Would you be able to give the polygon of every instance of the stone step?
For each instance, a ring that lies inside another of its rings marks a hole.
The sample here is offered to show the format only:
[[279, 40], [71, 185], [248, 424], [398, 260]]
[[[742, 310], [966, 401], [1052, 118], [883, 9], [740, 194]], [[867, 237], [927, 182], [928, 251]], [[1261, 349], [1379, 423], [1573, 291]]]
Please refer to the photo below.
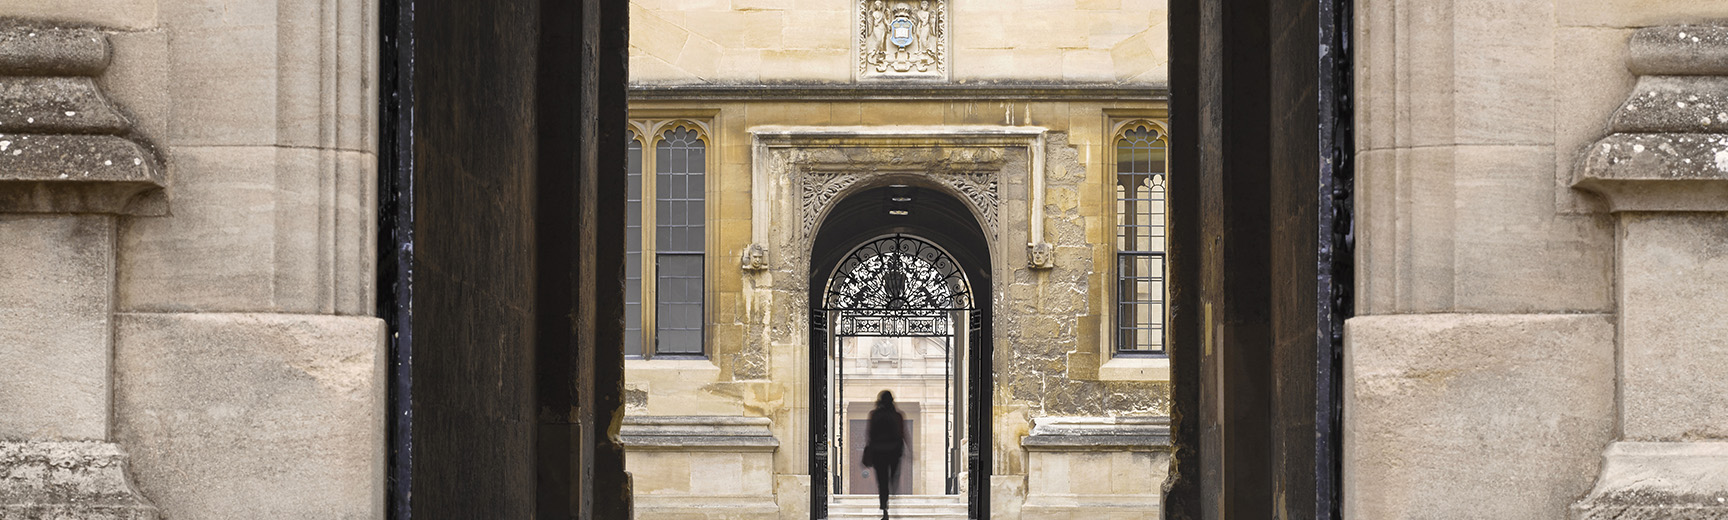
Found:
[[[890, 510], [887, 517], [891, 520], [969, 520], [966, 516], [966, 510], [959, 513], [908, 513], [904, 511]], [[878, 520], [881, 516], [881, 511], [870, 511], [866, 513], [859, 511], [855, 513], [835, 513], [835, 511], [829, 511], [827, 520]]]
[[[890, 498], [890, 519], [939, 520], [966, 520], [968, 516], [966, 497], [962, 495], [895, 495]], [[876, 495], [839, 495], [831, 498], [828, 519], [833, 520], [872, 520], [881, 518], [881, 511], [877, 509], [878, 501]]]
[[[892, 503], [923, 504], [959, 504], [966, 507], [966, 496], [962, 494], [894, 494], [888, 498]], [[876, 504], [876, 496], [872, 494], [835, 494], [835, 496], [829, 496], [828, 503], [835, 504]]]

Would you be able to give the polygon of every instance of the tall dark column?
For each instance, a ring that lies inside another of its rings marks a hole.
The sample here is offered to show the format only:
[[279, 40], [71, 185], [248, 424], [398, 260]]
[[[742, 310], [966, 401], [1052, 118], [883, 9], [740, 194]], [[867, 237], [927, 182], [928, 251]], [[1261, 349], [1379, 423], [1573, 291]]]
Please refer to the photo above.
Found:
[[[1348, 13], [1348, 0], [1328, 0], [1325, 5], [1290, 0], [1174, 0], [1171, 5], [1172, 111], [1171, 197], [1173, 434], [1176, 450], [1166, 504], [1167, 518], [1331, 518], [1337, 514], [1337, 326], [1348, 309], [1347, 290], [1340, 301], [1336, 263], [1348, 261], [1347, 232], [1339, 234], [1338, 175], [1348, 176], [1334, 167], [1349, 144], [1348, 126], [1338, 129], [1339, 114], [1348, 114], [1348, 98], [1319, 98], [1348, 91], [1348, 57], [1342, 54], [1339, 11]], [[1347, 228], [1348, 207], [1341, 214]]]
[[381, 160], [383, 231], [380, 311], [392, 326], [392, 514], [393, 518], [628, 518], [629, 493], [621, 448], [610, 434], [621, 419], [623, 318], [616, 301], [623, 300], [623, 208], [627, 6], [623, 1], [500, 0], [484, 2], [398, 0], [384, 4], [382, 120], [386, 154]]

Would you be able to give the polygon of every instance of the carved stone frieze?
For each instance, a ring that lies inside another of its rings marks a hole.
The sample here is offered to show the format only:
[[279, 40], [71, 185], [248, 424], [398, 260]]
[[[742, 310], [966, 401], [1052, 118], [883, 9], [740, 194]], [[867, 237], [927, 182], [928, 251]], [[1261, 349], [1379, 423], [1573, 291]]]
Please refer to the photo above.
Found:
[[[839, 195], [876, 172], [865, 169], [846, 170], [805, 170], [798, 175], [801, 188], [802, 228], [806, 236], [812, 232], [823, 210]], [[968, 199], [977, 209], [990, 232], [995, 233], [998, 228], [999, 174], [995, 172], [960, 171], [927, 173], [922, 176], [949, 188]]]
[[858, 74], [861, 79], [946, 79], [948, 75], [948, 0], [859, 0], [856, 35]]
[[805, 237], [810, 235], [822, 210], [842, 192], [864, 178], [856, 172], [804, 172], [797, 180], [801, 186], [802, 228]]

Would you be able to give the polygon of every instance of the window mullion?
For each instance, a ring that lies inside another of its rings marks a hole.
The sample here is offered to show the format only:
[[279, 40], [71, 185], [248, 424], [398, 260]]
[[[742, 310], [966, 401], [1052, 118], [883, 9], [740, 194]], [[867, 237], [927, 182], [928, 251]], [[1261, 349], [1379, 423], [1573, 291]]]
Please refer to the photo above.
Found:
[[657, 264], [658, 252], [657, 236], [658, 228], [658, 199], [657, 186], [659, 174], [655, 151], [660, 139], [653, 126], [648, 125], [650, 132], [644, 140], [642, 158], [642, 214], [641, 239], [642, 285], [641, 292], [642, 354], [644, 359], [651, 359], [657, 350], [657, 325], [656, 314], [658, 302], [657, 294], [658, 282]]

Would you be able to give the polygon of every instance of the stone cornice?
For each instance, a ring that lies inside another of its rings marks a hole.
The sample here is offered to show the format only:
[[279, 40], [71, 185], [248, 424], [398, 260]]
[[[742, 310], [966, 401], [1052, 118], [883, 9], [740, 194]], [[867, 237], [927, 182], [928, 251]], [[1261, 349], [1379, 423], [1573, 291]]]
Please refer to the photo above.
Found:
[[1171, 449], [1168, 417], [1120, 417], [1116, 418], [1043, 418], [1035, 420], [1035, 424], [1029, 435], [1022, 439], [1022, 445], [1029, 451], [1167, 451]]
[[777, 84], [741, 85], [630, 85], [629, 99], [645, 101], [877, 101], [1136, 101], [1163, 102], [1168, 100], [1168, 89], [1164, 86], [1029, 84]]
[[165, 183], [155, 157], [145, 147], [124, 137], [130, 130], [130, 123], [100, 90], [93, 78], [106, 68], [110, 53], [105, 35], [95, 29], [44, 27], [13, 22], [0, 26], [0, 213], [70, 213], [161, 214], [164, 209], [159, 196]]
[[771, 421], [767, 418], [734, 416], [626, 416], [620, 430], [620, 436], [627, 449], [633, 451], [680, 451], [773, 452], [780, 446], [770, 430]]
[[1728, 211], [1728, 25], [1680, 25], [1648, 28], [1637, 31], [1630, 40], [1630, 70], [1641, 75], [1633, 92], [1612, 118], [1612, 134], [1594, 143], [1586, 152], [1572, 186], [1602, 195], [1610, 211]]

